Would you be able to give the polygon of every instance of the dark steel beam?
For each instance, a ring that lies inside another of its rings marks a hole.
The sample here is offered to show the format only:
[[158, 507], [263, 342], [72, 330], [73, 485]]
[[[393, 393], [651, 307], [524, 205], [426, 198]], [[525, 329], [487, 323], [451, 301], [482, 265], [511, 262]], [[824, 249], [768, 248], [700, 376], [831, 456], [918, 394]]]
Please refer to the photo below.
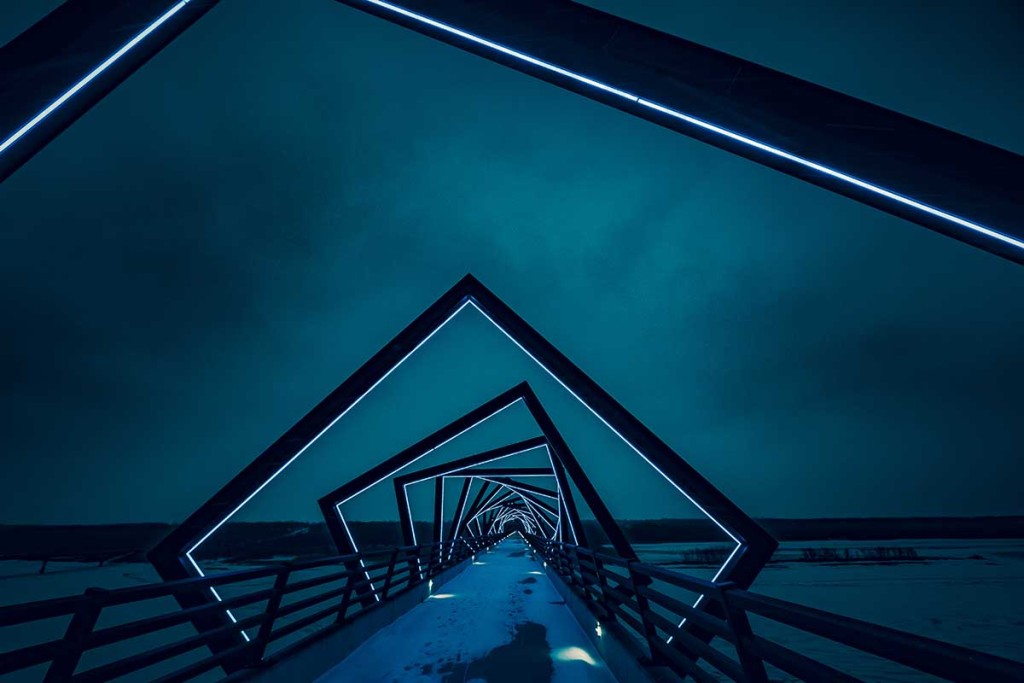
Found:
[[434, 524], [432, 532], [434, 543], [440, 543], [442, 539], [443, 512], [444, 480], [443, 476], [435, 479], [434, 504]]
[[480, 453], [444, 463], [396, 477], [395, 481], [396, 485], [405, 485], [426, 480], [441, 475], [447, 475], [465, 469], [541, 447], [546, 445], [546, 440], [543, 436], [539, 436]]
[[68, 0], [0, 49], [0, 183], [214, 6], [218, 0]]
[[[517, 487], [538, 496], [546, 497], [553, 500], [557, 498], [557, 491], [541, 487], [525, 482], [516, 481], [514, 482]], [[506, 479], [499, 477], [492, 479], [497, 483], [507, 483]], [[488, 480], [493, 480], [487, 477], [483, 477]]]
[[466, 479], [463, 484], [454, 514], [450, 526], [449, 524], [448, 538], [455, 540], [458, 536], [457, 533], [461, 525], [461, 521], [464, 514], [468, 497], [472, 484], [473, 479]]
[[1024, 175], [1024, 157], [841, 93], [568, 0], [338, 0], [350, 6], [694, 138], [901, 217], [1019, 263], [1024, 263], [1024, 204], [1019, 184]]
[[[536, 360], [647, 462], [735, 539], [739, 548], [717, 577], [747, 587], [778, 545], [770, 535], [711, 484], [475, 278], [467, 275], [416, 319], [168, 535], [148, 554], [151, 561], [164, 578], [198, 575], [199, 569], [191, 560], [191, 554], [328, 429], [457, 312], [472, 305]], [[571, 483], [576, 485], [621, 553], [626, 551], [625, 538], [601, 502], [570, 451], [526, 383], [521, 383], [448, 425], [403, 452], [375, 466], [318, 501], [338, 550], [345, 555], [353, 547], [336, 506], [367, 488], [390, 477], [433, 448], [515, 402], [525, 400], [548, 443], [551, 462], [569, 521], [575, 524]], [[584, 544], [582, 524], [576, 530], [580, 543]], [[201, 599], [208, 603], [216, 598], [203, 595]]]

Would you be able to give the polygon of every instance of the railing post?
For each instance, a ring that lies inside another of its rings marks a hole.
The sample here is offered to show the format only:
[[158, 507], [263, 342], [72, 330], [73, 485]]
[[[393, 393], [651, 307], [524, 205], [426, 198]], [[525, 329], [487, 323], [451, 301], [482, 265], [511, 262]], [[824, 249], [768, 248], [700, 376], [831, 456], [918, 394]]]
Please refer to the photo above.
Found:
[[[577, 546], [572, 546], [570, 562], [570, 575], [572, 578], [572, 583], [576, 583], [580, 585], [580, 587], [586, 590], [585, 581], [581, 563], [579, 557], [579, 550]], [[577, 573], [579, 574], [579, 579], [575, 578]]]
[[415, 546], [410, 550], [405, 551], [408, 558], [409, 570], [409, 586], [414, 585], [422, 581], [420, 574], [421, 569], [420, 554], [422, 546]]
[[346, 579], [346, 584], [342, 599], [337, 612], [336, 623], [343, 623], [347, 615], [347, 611], [351, 605], [355, 582], [362, 577], [362, 571], [353, 571], [349, 568], [349, 573]]
[[87, 638], [93, 631], [103, 607], [101, 596], [108, 591], [97, 588], [89, 588], [85, 590], [84, 598], [75, 611], [65, 632], [61, 654], [55, 657], [48, 668], [43, 683], [54, 683], [71, 679], [80, 661]]
[[291, 572], [291, 563], [285, 563], [276, 576], [271, 595], [268, 600], [260, 627], [257, 636], [252, 644], [252, 666], [257, 665], [261, 663], [270, 640], [274, 624]]
[[731, 583], [719, 584], [718, 597], [726, 616], [727, 622], [734, 634], [736, 651], [739, 662], [749, 683], [769, 683], [763, 660], [749, 652], [743, 641], [754, 637], [746, 612], [739, 608], [732, 605], [728, 596], [729, 590], [736, 586]]
[[389, 562], [385, 581], [379, 598], [383, 601], [387, 598], [392, 582], [398, 553], [398, 549], [394, 549], [389, 557]]
[[636, 561], [628, 561], [627, 566], [628, 572], [634, 587], [634, 591], [644, 630], [645, 637], [652, 662], [656, 664], [662, 660], [662, 656], [654, 644], [658, 637], [655, 625], [650, 617], [650, 604], [642, 589], [650, 585], [652, 581], [650, 577], [638, 573], [634, 567]]
[[600, 592], [602, 605], [610, 621], [618, 621], [617, 615], [612, 607], [612, 601], [610, 597], [607, 593], [607, 580], [602, 572], [603, 566], [603, 562], [595, 555], [590, 556], [593, 563], [594, 571], [597, 575], [598, 587]]

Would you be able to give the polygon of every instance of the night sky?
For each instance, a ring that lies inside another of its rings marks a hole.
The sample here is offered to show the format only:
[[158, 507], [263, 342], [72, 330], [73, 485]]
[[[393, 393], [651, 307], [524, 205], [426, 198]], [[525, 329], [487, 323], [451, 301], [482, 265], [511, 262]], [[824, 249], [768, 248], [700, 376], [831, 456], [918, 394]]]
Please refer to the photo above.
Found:
[[[327, 0], [226, 0], [0, 187], [0, 268], [3, 436], [0, 522], [180, 521], [463, 275], [471, 271], [746, 511], [758, 517], [1023, 514], [1024, 270], [1001, 259]], [[595, 5], [1024, 154], [1024, 6], [1015, 2], [691, 2], [603, 0]], [[467, 312], [452, 322], [241, 512], [238, 519], [317, 519], [316, 497], [517, 382], [530, 380], [617, 517], [691, 516], [688, 505], [485, 321]], [[515, 408], [421, 462], [424, 466], [537, 433]], [[0, 42], [57, 3], [8, 0], [0, 5]], [[385, 490], [360, 505], [363, 519], [391, 516]]]

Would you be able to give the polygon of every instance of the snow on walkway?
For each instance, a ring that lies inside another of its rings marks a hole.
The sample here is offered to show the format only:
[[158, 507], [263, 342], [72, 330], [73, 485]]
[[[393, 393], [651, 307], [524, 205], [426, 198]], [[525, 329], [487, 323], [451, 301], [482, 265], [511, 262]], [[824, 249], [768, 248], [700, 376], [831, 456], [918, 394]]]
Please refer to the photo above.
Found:
[[491, 550], [477, 555], [475, 563], [443, 586], [437, 587], [430, 598], [370, 638], [338, 665], [318, 679], [318, 683], [364, 682], [409, 683], [485, 681], [489, 683], [535, 682], [572, 683], [585, 682], [614, 683], [614, 678], [592, 648], [585, 634], [523, 541], [510, 537]]

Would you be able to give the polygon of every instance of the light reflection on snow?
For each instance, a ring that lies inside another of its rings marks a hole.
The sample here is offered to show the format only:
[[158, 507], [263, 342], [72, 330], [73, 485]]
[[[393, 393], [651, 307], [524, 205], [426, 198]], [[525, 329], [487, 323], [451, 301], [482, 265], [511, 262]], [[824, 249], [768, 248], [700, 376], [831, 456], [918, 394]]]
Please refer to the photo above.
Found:
[[597, 666], [597, 662], [588, 652], [581, 648], [576, 646], [570, 646], [557, 649], [552, 651], [552, 658], [558, 661], [581, 661], [593, 666]]

